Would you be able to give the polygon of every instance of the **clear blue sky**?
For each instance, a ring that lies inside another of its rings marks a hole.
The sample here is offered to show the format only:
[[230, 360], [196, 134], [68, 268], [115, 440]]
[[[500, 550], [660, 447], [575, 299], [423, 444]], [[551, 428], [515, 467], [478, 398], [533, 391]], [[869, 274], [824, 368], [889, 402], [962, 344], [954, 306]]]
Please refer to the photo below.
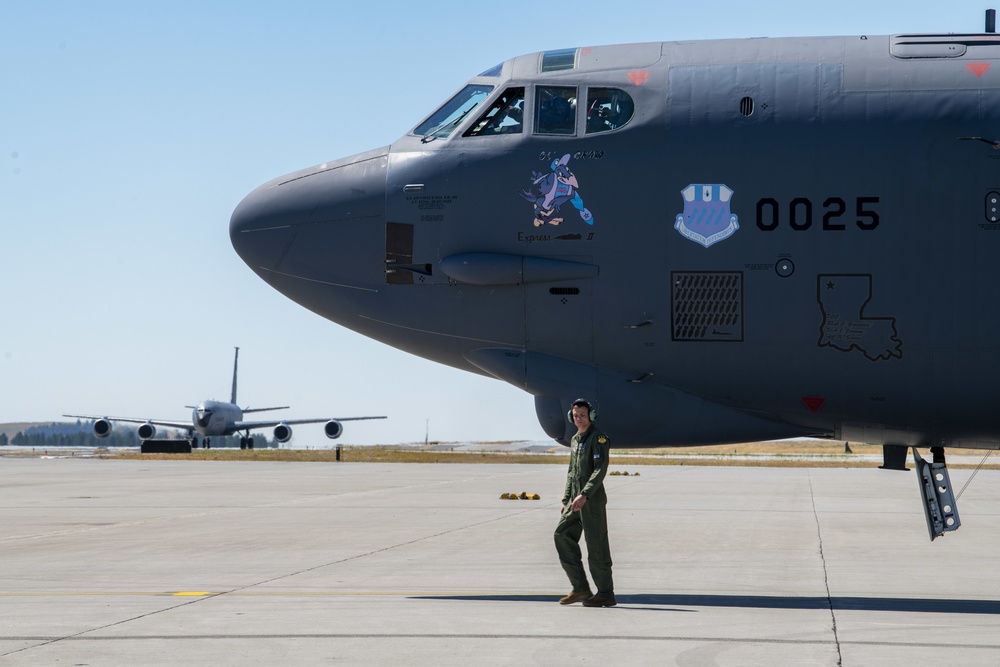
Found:
[[[362, 337], [301, 308], [259, 280], [231, 249], [228, 221], [235, 205], [256, 186], [283, 173], [394, 142], [476, 73], [512, 56], [548, 49], [603, 44], [730, 37], [839, 35], [982, 31], [987, 2], [892, 0], [784, 1], [671, 3], [653, 0], [478, 5], [454, 2], [131, 2], [0, 2], [0, 422], [58, 420], [63, 412], [180, 419], [190, 414], [184, 407], [205, 398], [229, 399], [233, 346], [241, 346], [241, 405], [292, 405], [288, 418], [388, 414], [389, 421], [348, 425], [341, 442], [363, 444], [420, 441], [429, 422], [430, 438], [438, 440], [547, 439], [535, 420], [532, 397], [508, 385], [434, 364]], [[326, 443], [318, 427], [297, 427], [294, 442], [306, 446]]]

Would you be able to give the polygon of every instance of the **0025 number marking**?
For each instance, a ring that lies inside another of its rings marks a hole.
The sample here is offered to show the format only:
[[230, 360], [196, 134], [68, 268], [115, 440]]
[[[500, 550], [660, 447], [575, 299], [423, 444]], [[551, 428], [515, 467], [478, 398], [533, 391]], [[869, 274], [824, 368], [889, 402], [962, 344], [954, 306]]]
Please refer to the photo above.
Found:
[[[823, 231], [846, 231], [849, 222], [842, 219], [847, 215], [848, 206], [844, 199], [839, 197], [829, 197], [823, 202], [821, 223]], [[787, 206], [788, 226], [795, 231], [807, 231], [814, 225], [814, 204], [810, 199], [799, 197], [791, 200]], [[872, 231], [878, 227], [880, 220], [878, 211], [879, 197], [860, 196], [855, 198], [854, 217], [854, 224], [863, 231]], [[756, 225], [761, 231], [776, 231], [782, 223], [781, 216], [781, 205], [775, 198], [761, 198], [756, 205]]]

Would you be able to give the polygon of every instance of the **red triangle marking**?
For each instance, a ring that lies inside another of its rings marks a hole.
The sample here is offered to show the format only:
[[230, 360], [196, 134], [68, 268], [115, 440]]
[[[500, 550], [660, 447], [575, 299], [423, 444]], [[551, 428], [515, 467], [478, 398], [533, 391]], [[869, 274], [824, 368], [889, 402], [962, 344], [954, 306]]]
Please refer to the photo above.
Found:
[[813, 413], [817, 412], [825, 403], [825, 398], [816, 396], [806, 396], [802, 398], [803, 404]]
[[968, 63], [966, 66], [975, 76], [980, 77], [990, 68], [990, 63]]
[[645, 71], [633, 71], [628, 73], [628, 77], [636, 86], [640, 86], [647, 80], [649, 76], [649, 72]]

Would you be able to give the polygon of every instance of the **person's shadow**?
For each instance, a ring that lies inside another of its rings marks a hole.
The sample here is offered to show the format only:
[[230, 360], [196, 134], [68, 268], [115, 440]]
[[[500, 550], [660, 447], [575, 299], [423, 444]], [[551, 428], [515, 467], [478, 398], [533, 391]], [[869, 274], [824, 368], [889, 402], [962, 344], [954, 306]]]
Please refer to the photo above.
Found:
[[[717, 607], [775, 609], [831, 609], [835, 611], [889, 611], [896, 612], [1000, 615], [1000, 601], [993, 600], [909, 598], [885, 597], [835, 596], [830, 597], [814, 596], [720, 595], [706, 594], [616, 594], [618, 608], [637, 608], [691, 612], [696, 610], [683, 607]], [[414, 599], [437, 600], [514, 602], [538, 602], [551, 603], [558, 600], [561, 595], [521, 595], [517, 594], [451, 595], [415, 595]]]

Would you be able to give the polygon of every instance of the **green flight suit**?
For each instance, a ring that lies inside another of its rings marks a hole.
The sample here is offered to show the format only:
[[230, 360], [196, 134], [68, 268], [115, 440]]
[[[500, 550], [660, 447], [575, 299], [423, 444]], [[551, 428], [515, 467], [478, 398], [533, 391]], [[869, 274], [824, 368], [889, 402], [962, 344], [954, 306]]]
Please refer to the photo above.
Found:
[[[607, 497], [603, 482], [608, 469], [610, 442], [609, 438], [592, 424], [585, 433], [574, 435], [571, 441], [571, 456], [565, 489], [562, 500], [565, 507], [554, 533], [554, 540], [561, 564], [571, 582], [573, 591], [584, 591], [590, 588], [582, 563], [582, 554], [579, 544], [581, 533], [585, 536], [588, 553], [588, 566], [599, 596], [613, 595], [612, 562], [609, 544], [606, 509]], [[571, 512], [570, 506], [574, 498], [581, 493], [588, 498], [579, 512]]]

